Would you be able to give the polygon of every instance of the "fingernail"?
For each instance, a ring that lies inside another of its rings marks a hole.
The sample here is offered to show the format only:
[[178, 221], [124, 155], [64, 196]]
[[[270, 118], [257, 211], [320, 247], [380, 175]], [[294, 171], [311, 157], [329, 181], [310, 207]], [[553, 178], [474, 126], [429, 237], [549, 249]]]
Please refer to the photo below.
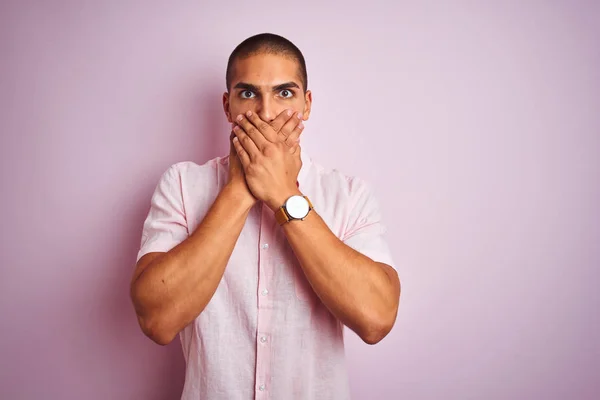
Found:
[[291, 110], [287, 110], [286, 113], [286, 114], [289, 118], [292, 114], [292, 111]]
[[234, 132], [235, 131], [238, 131], [240, 129], [239, 126], [238, 127], [237, 125], [233, 127]]
[[298, 127], [301, 129], [305, 128], [304, 127], [304, 125], [302, 121], [298, 124]]
[[252, 116], [252, 112], [250, 110], [246, 112], [246, 114], [248, 117]]
[[237, 136], [233, 138], [233, 142], [237, 142], [239, 139], [238, 140]]
[[243, 119], [243, 115], [241, 114], [239, 115], [238, 115], [236, 119], [237, 121], [241, 121]]
[[298, 119], [301, 119], [302, 118], [302, 114], [300, 113], [297, 114]]

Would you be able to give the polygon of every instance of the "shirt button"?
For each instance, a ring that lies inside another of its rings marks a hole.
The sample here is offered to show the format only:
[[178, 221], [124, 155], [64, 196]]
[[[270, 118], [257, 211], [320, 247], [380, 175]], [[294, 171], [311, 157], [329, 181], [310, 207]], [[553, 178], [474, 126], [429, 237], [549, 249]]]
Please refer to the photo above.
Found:
[[262, 336], [260, 339], [260, 340], [262, 343], [266, 343], [267, 342], [267, 338], [266, 336]]
[[266, 250], [267, 249], [269, 248], [269, 244], [267, 243], [266, 243], [262, 245], [262, 248]]
[[259, 390], [262, 391], [266, 390], [265, 389], [265, 385], [263, 384], [259, 386]]
[[262, 292], [262, 295], [265, 296], [270, 292], [266, 289], [265, 288]]

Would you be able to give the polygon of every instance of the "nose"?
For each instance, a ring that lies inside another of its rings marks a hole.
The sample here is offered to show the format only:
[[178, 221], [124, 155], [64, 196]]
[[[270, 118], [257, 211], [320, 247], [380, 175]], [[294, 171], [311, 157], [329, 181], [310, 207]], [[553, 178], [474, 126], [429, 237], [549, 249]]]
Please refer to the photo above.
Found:
[[258, 109], [256, 111], [260, 118], [264, 120], [269, 122], [276, 118], [276, 111], [274, 108], [275, 105], [272, 100], [268, 96], [264, 96], [261, 100], [258, 105]]

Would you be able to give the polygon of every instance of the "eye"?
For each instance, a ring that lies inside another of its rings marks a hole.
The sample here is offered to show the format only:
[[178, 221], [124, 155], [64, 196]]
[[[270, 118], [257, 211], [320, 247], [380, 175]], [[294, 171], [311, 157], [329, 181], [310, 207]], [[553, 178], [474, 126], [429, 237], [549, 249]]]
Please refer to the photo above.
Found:
[[255, 94], [250, 90], [245, 90], [240, 93], [241, 98], [245, 99], [249, 99], [255, 97]]
[[293, 97], [294, 93], [290, 90], [286, 89], [282, 89], [279, 93], [280, 96], [284, 98], [289, 98]]

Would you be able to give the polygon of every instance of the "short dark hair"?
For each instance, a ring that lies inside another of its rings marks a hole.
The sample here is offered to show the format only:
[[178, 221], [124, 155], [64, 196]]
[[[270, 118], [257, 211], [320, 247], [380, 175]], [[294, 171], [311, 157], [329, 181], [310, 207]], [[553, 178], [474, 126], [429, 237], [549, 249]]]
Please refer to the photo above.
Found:
[[226, 87], [229, 92], [233, 73], [233, 65], [236, 60], [246, 58], [258, 54], [263, 53], [281, 55], [289, 57], [295, 60], [298, 64], [300, 76], [304, 91], [307, 92], [308, 80], [304, 56], [297, 46], [287, 39], [278, 35], [270, 33], [262, 33], [247, 38], [236, 47], [231, 54], [228, 60], [226, 74]]

